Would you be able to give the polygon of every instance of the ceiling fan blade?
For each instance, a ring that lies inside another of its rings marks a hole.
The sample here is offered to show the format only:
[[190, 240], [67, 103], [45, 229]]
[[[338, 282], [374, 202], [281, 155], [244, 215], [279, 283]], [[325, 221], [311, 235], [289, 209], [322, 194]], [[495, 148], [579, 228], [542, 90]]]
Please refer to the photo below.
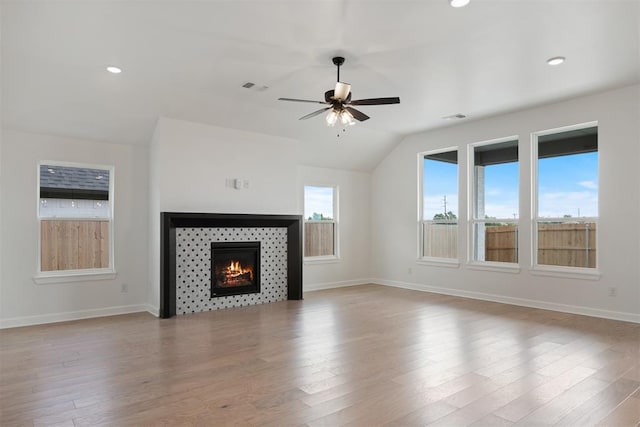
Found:
[[319, 110], [315, 111], [300, 118], [298, 119], [301, 120], [305, 120], [312, 117], [319, 115], [333, 107], [327, 107]]
[[323, 104], [327, 104], [327, 102], [320, 101], [306, 100], [301, 99], [285, 98], [278, 98], [278, 100], [284, 101], [299, 102], [312, 103]]
[[374, 98], [357, 100], [351, 101], [350, 105], [374, 105], [397, 104], [401, 103], [399, 97], [387, 97], [385, 98]]
[[351, 107], [348, 106], [344, 108], [357, 120], [362, 122], [370, 118], [370, 117], [363, 113]]

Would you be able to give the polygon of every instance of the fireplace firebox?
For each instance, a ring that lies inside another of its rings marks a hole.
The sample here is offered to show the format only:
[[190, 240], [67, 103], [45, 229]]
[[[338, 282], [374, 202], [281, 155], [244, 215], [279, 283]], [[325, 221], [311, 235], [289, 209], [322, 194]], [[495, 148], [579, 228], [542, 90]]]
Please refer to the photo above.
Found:
[[254, 242], [211, 242], [211, 298], [233, 295], [255, 293], [260, 293], [260, 241]]

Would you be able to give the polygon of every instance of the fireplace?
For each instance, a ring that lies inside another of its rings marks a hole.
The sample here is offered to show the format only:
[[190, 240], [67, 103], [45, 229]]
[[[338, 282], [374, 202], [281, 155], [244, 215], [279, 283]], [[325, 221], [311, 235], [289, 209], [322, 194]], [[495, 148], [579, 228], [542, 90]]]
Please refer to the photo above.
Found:
[[[160, 300], [159, 316], [166, 319], [176, 315], [289, 300], [303, 300], [302, 277], [302, 215], [266, 215], [186, 212], [161, 212]], [[261, 241], [260, 284], [260, 293], [229, 296], [225, 298], [211, 297], [211, 242], [244, 242]]]
[[251, 242], [211, 242], [211, 298], [233, 295], [256, 293], [260, 293], [260, 241]]

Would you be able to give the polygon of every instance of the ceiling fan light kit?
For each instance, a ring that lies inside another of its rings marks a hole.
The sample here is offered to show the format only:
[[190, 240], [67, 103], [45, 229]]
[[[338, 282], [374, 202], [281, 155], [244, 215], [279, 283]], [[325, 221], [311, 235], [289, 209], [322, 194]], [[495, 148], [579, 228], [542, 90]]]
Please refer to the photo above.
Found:
[[289, 98], [277, 98], [283, 101], [314, 103], [329, 105], [302, 117], [298, 120], [305, 120], [309, 118], [314, 117], [328, 111], [325, 119], [328, 126], [334, 126], [339, 121], [344, 126], [350, 126], [355, 124], [356, 120], [361, 122], [369, 119], [370, 117], [358, 110], [352, 107], [352, 105], [379, 105], [396, 104], [400, 103], [399, 97], [375, 98], [356, 100], [352, 100], [351, 85], [340, 81], [340, 67], [345, 61], [344, 57], [335, 57], [331, 60], [337, 68], [337, 80], [335, 88], [336, 89], [325, 91], [324, 101], [318, 101]]

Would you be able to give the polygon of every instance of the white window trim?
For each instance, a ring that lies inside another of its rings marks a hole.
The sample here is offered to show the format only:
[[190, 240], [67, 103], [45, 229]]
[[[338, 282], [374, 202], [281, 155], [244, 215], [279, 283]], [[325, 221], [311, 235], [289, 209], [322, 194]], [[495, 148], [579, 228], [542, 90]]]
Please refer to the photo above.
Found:
[[563, 278], [583, 279], [590, 280], [600, 280], [601, 276], [601, 272], [597, 269], [576, 267], [568, 267], [548, 265], [539, 265], [531, 268], [529, 272], [533, 275]]
[[[115, 279], [117, 273], [115, 268], [114, 213], [114, 204], [115, 194], [114, 189], [115, 167], [110, 165], [56, 161], [52, 160], [44, 160], [37, 163], [37, 169], [36, 214], [37, 240], [36, 251], [37, 269], [33, 279], [36, 284], [49, 284], [86, 281]], [[109, 171], [109, 207], [110, 211], [109, 220], [109, 267], [100, 269], [41, 271], [41, 221], [49, 218], [42, 218], [40, 215], [40, 165], [47, 165], [67, 167], [101, 169]]]
[[[599, 280], [601, 276], [600, 267], [600, 229], [598, 221], [599, 217], [571, 218], [538, 218], [538, 138], [542, 136], [592, 127], [598, 127], [598, 121], [592, 121], [584, 123], [539, 131], [531, 133], [531, 154], [530, 158], [531, 164], [531, 267], [530, 272], [534, 275], [568, 278]], [[596, 223], [596, 268], [587, 268], [538, 264], [538, 223], [550, 221], [565, 222], [574, 222], [577, 220], [581, 222], [584, 220]], [[598, 170], [600, 167], [600, 162], [598, 162]], [[598, 192], [598, 200], [600, 196]]]
[[37, 274], [33, 277], [33, 281], [37, 284], [54, 284], [72, 282], [79, 282], [103, 280], [114, 280], [117, 276], [117, 272], [107, 269], [87, 269], [85, 270], [64, 270], [62, 274], [53, 274], [56, 272], [46, 272], [52, 274]]
[[459, 268], [461, 264], [458, 258], [453, 258], [428, 257], [423, 257], [416, 260], [417, 265], [418, 264], [432, 266], [452, 268]]
[[329, 264], [342, 262], [340, 258], [336, 256], [317, 256], [315, 257], [304, 257], [303, 262], [305, 265], [318, 264]]
[[475, 216], [476, 209], [474, 201], [475, 197], [474, 191], [475, 187], [475, 147], [491, 145], [518, 140], [518, 204], [521, 200], [520, 183], [520, 139], [518, 134], [510, 136], [492, 139], [469, 144], [467, 148], [467, 214], [469, 226], [467, 236], [467, 265], [472, 269], [497, 271], [520, 272], [520, 256], [519, 243], [520, 239], [517, 239], [517, 245], [518, 261], [515, 263], [497, 262], [476, 260], [474, 250], [475, 224], [490, 222], [502, 222], [516, 225], [519, 233], [520, 226], [519, 224], [520, 214], [518, 211], [518, 218], [506, 218], [476, 219]]
[[[437, 154], [451, 151], [455, 151], [459, 153], [459, 146], [448, 147], [420, 152], [417, 155], [417, 248], [417, 262], [426, 265], [450, 267], [458, 268], [460, 264], [460, 250], [458, 250], [457, 257], [453, 258], [434, 257], [424, 256], [423, 228], [425, 223], [441, 222], [440, 221], [428, 220], [423, 220], [424, 208], [423, 194], [424, 186], [424, 157], [427, 155]], [[460, 242], [460, 210], [456, 221], [458, 233], [458, 242]], [[460, 163], [458, 160], [458, 199], [460, 199]], [[458, 249], [461, 247], [458, 243]]]
[[520, 272], [521, 268], [519, 264], [513, 263], [500, 262], [488, 261], [472, 261], [467, 263], [467, 269], [473, 270], [494, 271], [492, 272], [511, 273], [516, 274]]
[[[339, 185], [335, 184], [319, 183], [308, 183], [303, 185], [302, 191], [303, 193], [303, 228], [305, 223], [326, 223], [330, 222], [334, 223], [334, 255], [312, 256], [303, 256], [303, 264], [325, 264], [341, 262], [340, 251], [340, 243], [339, 206]], [[304, 204], [304, 187], [329, 187], [333, 188], [333, 221], [308, 221], [304, 212], [305, 207]], [[303, 232], [303, 249], [304, 251], [306, 235]]]

